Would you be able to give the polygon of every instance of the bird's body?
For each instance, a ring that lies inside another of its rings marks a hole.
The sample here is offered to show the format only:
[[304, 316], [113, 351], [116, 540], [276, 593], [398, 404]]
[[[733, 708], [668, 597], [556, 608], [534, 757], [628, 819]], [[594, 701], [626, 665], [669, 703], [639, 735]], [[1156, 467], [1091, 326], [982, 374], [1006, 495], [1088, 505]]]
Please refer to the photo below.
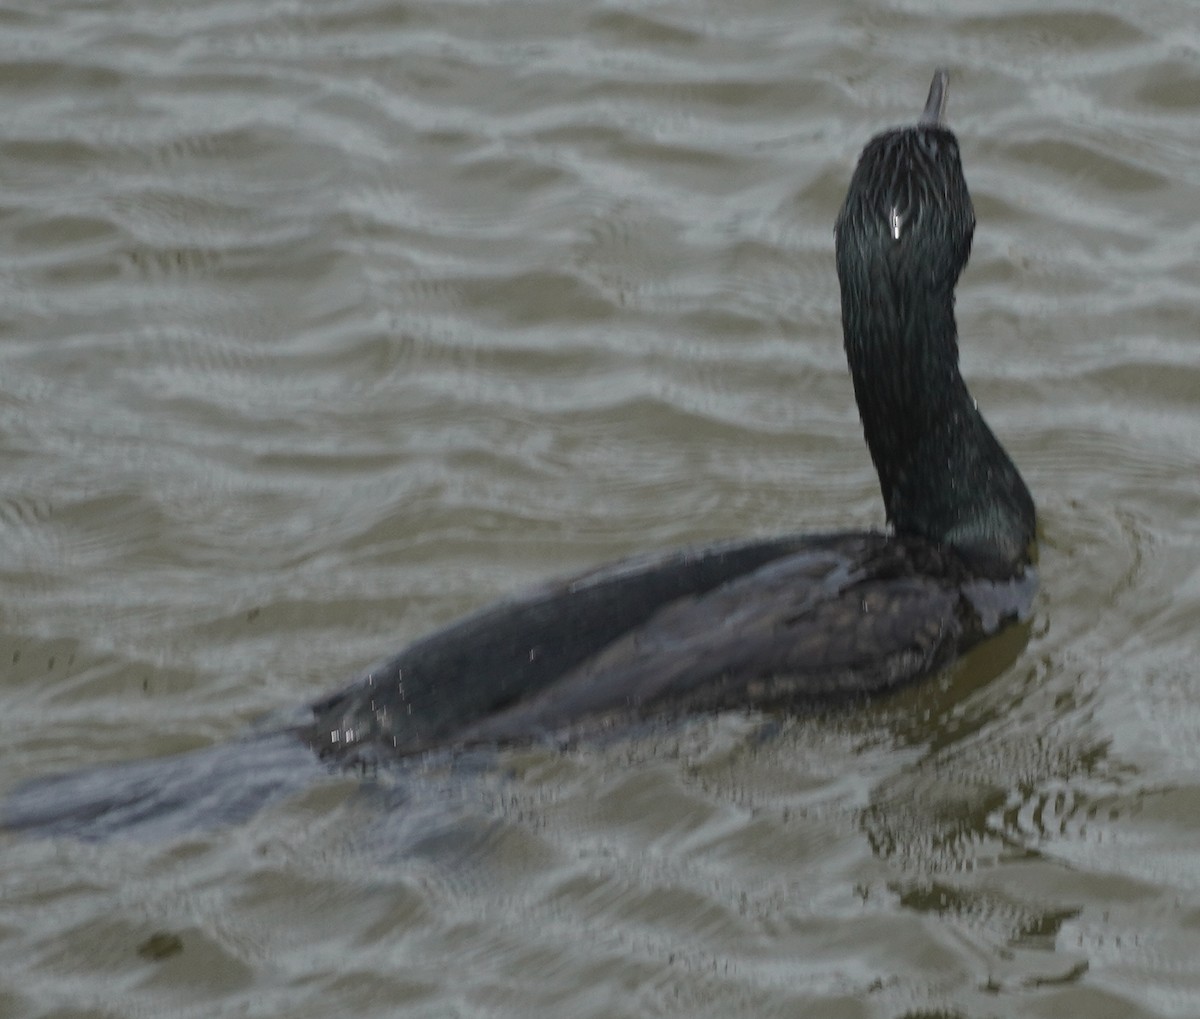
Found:
[[917, 538], [858, 532], [731, 543], [626, 560], [494, 605], [418, 641], [318, 706], [304, 736], [325, 758], [358, 764], [405, 756], [436, 748], [525, 741], [654, 714], [724, 709], [793, 709], [886, 691], [942, 667], [1001, 623], [1027, 613], [1034, 586], [1031, 573], [1009, 583], [975, 579], [957, 554]]
[[1034, 504], [1019, 473], [982, 418], [959, 372], [953, 289], [968, 258], [975, 222], [955, 137], [942, 123], [947, 76], [937, 73], [921, 123], [879, 134], [864, 149], [836, 225], [845, 346], [868, 447], [876, 466], [893, 534], [851, 532], [725, 544], [624, 561], [484, 610], [411, 645], [344, 691], [318, 704], [305, 737], [324, 758], [358, 762], [413, 754], [436, 747], [509, 742], [650, 713], [736, 708], [791, 708], [833, 698], [884, 692], [941, 668], [1002, 623], [1027, 613], [1035, 581], [1030, 564], [1035, 524]]
[[[430, 750], [508, 744], [649, 715], [735, 708], [773, 710], [886, 692], [945, 666], [982, 638], [1028, 612], [1036, 581], [1031, 564], [1035, 527], [1034, 503], [1019, 473], [977, 410], [959, 371], [953, 291], [971, 250], [974, 216], [955, 137], [942, 123], [947, 76], [938, 71], [920, 123], [886, 132], [869, 141], [854, 173], [835, 231], [845, 348], [868, 447], [879, 476], [890, 533], [860, 531], [735, 542], [625, 560], [492, 606], [417, 641], [340, 692], [313, 705], [310, 716], [288, 731], [330, 764], [361, 765], [408, 758]], [[230, 753], [129, 766], [123, 780], [99, 781], [89, 774], [47, 781], [8, 802], [7, 824], [48, 830], [103, 831], [154, 823], [176, 810], [182, 827], [213, 816], [228, 819], [270, 793], [226, 788], [240, 774], [257, 768], [261, 789], [287, 789], [299, 779], [279, 732]]]

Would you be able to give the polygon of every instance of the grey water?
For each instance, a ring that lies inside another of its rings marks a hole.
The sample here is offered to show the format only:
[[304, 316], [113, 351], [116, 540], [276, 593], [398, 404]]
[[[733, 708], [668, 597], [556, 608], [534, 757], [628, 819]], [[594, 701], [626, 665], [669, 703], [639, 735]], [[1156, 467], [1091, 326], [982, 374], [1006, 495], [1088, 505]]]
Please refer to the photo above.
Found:
[[635, 552], [736, 536], [883, 524], [843, 359], [831, 227], [856, 157], [873, 132], [917, 117], [934, 66], [952, 70], [949, 107], [980, 222], [957, 302], [965, 376], [1039, 502], [1042, 588], [1032, 619], [944, 676], [854, 712], [772, 719], [734, 714], [464, 761], [432, 757], [401, 778], [327, 775], [242, 822], [175, 836], [94, 843], [0, 834], [0, 1016], [789, 1016], [1200, 1016], [1200, 216], [1200, 18], [1189, 0], [1066, 2], [658, 2], [289, 0], [0, 4], [0, 795], [38, 776], [230, 744], [260, 718], [314, 700], [414, 637], [521, 586]]

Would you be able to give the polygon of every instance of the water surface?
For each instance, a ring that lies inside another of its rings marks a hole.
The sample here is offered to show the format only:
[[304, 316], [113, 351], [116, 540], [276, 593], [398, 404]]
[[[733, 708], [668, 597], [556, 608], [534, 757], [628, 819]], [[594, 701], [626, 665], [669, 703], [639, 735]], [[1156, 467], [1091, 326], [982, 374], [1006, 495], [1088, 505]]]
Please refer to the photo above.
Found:
[[870, 134], [918, 115], [933, 67], [952, 68], [950, 107], [980, 223], [958, 298], [965, 374], [1040, 503], [1043, 589], [1033, 621], [946, 676], [851, 715], [771, 720], [730, 715], [559, 751], [540, 747], [477, 762], [429, 762], [414, 781], [363, 788], [354, 777], [330, 777], [242, 824], [165, 840], [94, 844], [4, 836], [0, 876], [0, 1014], [7, 1016], [1180, 1016], [1200, 1015], [1200, 681], [1195, 634], [1200, 623], [1200, 24], [1188, 0], [1048, 4], [897, 2], [432, 2], [199, 0], [186, 6], [114, 1], [0, 7], [0, 709], [5, 789], [41, 774], [222, 744], [263, 714], [311, 701], [422, 632], [522, 585], [636, 551], [732, 536], [883, 523], [842, 356], [831, 228], [855, 159]]

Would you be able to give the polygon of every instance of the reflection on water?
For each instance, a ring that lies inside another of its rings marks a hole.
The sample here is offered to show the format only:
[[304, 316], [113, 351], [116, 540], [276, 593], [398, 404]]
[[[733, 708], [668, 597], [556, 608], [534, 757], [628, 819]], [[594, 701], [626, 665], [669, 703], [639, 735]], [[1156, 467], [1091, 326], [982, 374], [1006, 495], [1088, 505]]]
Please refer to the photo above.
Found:
[[1033, 618], [939, 679], [862, 710], [795, 719], [706, 718], [564, 749], [536, 748], [473, 761], [426, 760], [404, 776], [322, 776], [242, 825], [120, 846], [4, 838], [1, 1015], [377, 1015], [1200, 1015], [1196, 959], [1200, 549], [1196, 62], [1184, 0], [1074, 6], [810, 4], [604, 6], [557, 3], [213, 3], [10, 7], [0, 12], [0, 230], [0, 585], [5, 791], [43, 774], [194, 750], [213, 764], [255, 717], [311, 701], [413, 636], [521, 585], [635, 551], [727, 536], [877, 524], [882, 516], [842, 360], [831, 228], [854, 158], [870, 133], [916, 115], [933, 65], [951, 64], [951, 106], [980, 223], [958, 306], [967, 380], [1039, 499], [1043, 590]]

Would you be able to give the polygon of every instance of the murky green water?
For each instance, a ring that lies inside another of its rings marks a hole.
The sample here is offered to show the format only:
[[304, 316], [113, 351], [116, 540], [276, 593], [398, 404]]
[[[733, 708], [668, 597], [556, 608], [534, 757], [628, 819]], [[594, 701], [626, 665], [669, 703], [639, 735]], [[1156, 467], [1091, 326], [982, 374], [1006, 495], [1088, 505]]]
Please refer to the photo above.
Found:
[[348, 778], [328, 780], [241, 825], [166, 842], [88, 845], [0, 836], [0, 1016], [1200, 1016], [1200, 158], [1200, 12], [1187, 0], [1116, 3], [753, 2], [633, 4], [199, 0], [193, 4], [105, 3], [5, 4], [0, 11], [0, 709], [5, 788], [39, 774], [226, 742], [262, 713], [310, 701], [427, 629], [528, 582], [639, 550], [735, 535], [880, 524], [882, 513], [843, 363], [830, 229], [855, 157], [870, 134], [917, 114], [934, 65], [952, 67], [951, 107], [979, 217], [974, 256], [958, 295], [964, 366], [974, 392], [1031, 484], [1043, 516], [1042, 593], [1033, 625], [951, 674], [856, 715], [782, 722], [728, 716], [577, 749], [512, 752], [474, 774], [429, 767], [398, 805]]

